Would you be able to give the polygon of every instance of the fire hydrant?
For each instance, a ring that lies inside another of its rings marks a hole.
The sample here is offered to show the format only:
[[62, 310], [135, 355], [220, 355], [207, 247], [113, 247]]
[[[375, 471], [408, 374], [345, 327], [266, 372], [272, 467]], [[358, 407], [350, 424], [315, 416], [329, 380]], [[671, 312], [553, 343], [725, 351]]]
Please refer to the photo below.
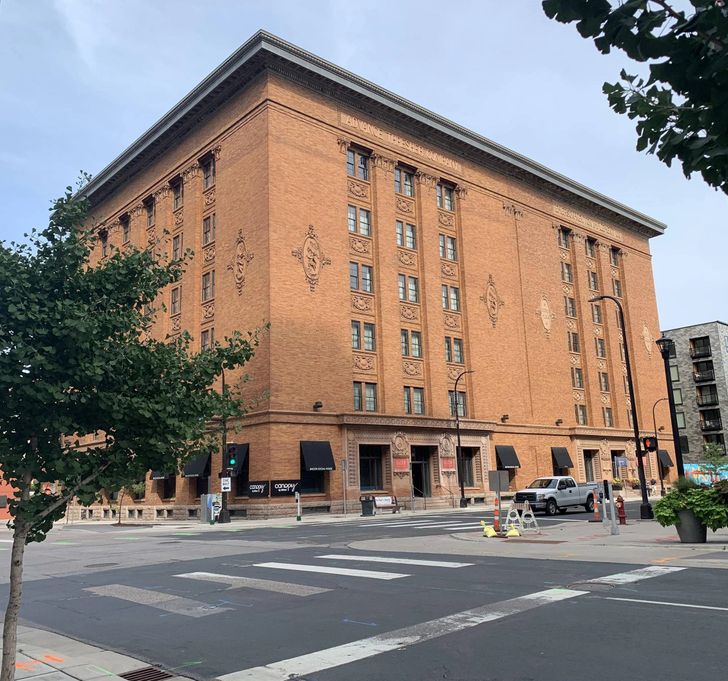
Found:
[[623, 496], [619, 495], [615, 501], [616, 510], [620, 525], [626, 525], [626, 514]]

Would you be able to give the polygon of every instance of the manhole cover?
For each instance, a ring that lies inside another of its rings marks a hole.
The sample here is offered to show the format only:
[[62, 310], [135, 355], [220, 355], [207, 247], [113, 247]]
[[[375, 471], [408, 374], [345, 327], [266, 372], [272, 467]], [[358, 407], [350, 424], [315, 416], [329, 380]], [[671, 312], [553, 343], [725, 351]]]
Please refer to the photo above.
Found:
[[101, 563], [91, 564], [84, 566], [87, 568], [93, 568], [110, 567], [119, 565], [119, 563], [114, 562], [111, 562], [107, 563]]
[[161, 680], [172, 678], [173, 675], [160, 669], [153, 667], [148, 667], [118, 675], [129, 681], [163, 681]]
[[594, 592], [607, 591], [613, 589], [615, 585], [596, 582], [592, 582], [578, 583], [568, 585], [568, 588], [577, 590]]

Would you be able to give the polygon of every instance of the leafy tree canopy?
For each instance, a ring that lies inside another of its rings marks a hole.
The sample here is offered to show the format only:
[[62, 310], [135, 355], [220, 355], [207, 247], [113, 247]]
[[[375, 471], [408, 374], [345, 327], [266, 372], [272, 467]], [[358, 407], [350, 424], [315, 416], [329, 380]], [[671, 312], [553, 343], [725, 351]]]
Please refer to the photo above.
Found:
[[621, 82], [604, 84], [603, 89], [613, 110], [637, 121], [638, 151], [647, 150], [669, 166], [676, 160], [680, 162], [686, 177], [698, 172], [708, 185], [728, 193], [728, 9], [724, 0], [625, 0], [618, 2], [603, 0], [542, 0], [546, 15], [563, 23], [575, 22], [579, 33], [586, 38], [592, 38], [600, 52], [608, 53], [614, 48], [622, 50], [633, 60], [648, 63], [649, 76], [641, 77], [621, 71]]
[[[31, 234], [28, 245], [0, 242], [0, 464], [3, 476], [18, 488], [10, 503], [11, 525], [27, 534], [27, 541], [41, 541], [74, 495], [85, 504], [93, 501], [101, 488], [116, 489], [142, 479], [149, 469], [175, 470], [180, 461], [218, 446], [205, 429], [211, 417], [242, 415], [244, 406], [227, 391], [223, 395], [211, 388], [222, 369], [238, 368], [250, 359], [258, 342], [257, 333], [236, 334], [203, 353], [191, 354], [191, 338], [185, 334], [175, 340], [155, 340], [148, 333], [154, 314], [150, 311], [164, 287], [182, 277], [183, 263], [162, 261], [148, 250], [115, 251], [95, 265], [89, 264], [96, 237], [84, 227], [89, 205], [68, 187], [65, 195], [54, 203], [48, 228]], [[54, 494], [33, 493], [45, 483], [59, 481]], [[92, 446], [83, 446], [86, 438], [97, 442]]]

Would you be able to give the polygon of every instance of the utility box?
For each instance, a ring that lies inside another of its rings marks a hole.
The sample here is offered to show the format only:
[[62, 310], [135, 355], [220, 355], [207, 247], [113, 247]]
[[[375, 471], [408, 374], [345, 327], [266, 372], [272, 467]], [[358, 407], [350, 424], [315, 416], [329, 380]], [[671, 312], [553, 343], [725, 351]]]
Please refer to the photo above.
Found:
[[216, 521], [221, 509], [222, 500], [222, 496], [219, 492], [214, 494], [204, 494], [200, 496], [200, 522], [212, 524]]
[[490, 491], [497, 492], [505, 492], [509, 491], [509, 476], [508, 471], [502, 470], [497, 470], [493, 471], [488, 471], [488, 482]]

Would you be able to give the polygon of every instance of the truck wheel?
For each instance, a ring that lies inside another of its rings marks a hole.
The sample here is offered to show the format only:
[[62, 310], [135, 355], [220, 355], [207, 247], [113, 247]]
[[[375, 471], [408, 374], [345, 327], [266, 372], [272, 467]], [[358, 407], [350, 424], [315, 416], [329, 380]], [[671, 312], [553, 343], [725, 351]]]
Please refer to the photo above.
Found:
[[594, 509], [594, 500], [593, 496], [588, 496], [587, 501], [584, 505], [585, 510], [589, 513], [593, 513]]
[[546, 512], [545, 510], [546, 515], [551, 516], [555, 516], [559, 509], [557, 504], [554, 499], [549, 499], [546, 506]]

